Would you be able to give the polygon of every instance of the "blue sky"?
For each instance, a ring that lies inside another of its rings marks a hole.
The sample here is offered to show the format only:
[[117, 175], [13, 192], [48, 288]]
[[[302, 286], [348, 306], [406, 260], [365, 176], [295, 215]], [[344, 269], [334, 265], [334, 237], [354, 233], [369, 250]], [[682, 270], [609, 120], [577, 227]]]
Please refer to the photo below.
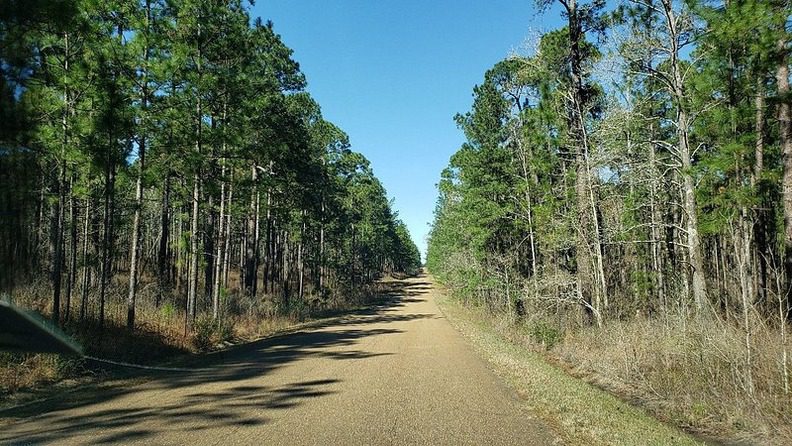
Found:
[[257, 0], [251, 14], [273, 22], [275, 30], [291, 49], [308, 79], [308, 90], [322, 107], [324, 117], [348, 133], [354, 150], [363, 153], [395, 202], [395, 207], [423, 254], [437, 196], [436, 186], [441, 171], [464, 140], [452, 117], [471, 108], [473, 86], [481, 81], [486, 70], [518, 48], [529, 38], [539, 32], [559, 27], [563, 23], [557, 9], [540, 14], [531, 0], [444, 1], [422, 0]]

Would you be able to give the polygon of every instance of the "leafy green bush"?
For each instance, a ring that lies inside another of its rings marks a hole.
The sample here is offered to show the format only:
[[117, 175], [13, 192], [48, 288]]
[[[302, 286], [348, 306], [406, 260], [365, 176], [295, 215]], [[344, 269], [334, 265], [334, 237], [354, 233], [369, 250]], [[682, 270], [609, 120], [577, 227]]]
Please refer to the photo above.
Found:
[[173, 303], [169, 302], [164, 303], [160, 308], [160, 313], [163, 318], [170, 320], [176, 312], [176, 308]]
[[196, 320], [193, 329], [193, 346], [200, 351], [210, 350], [216, 345], [224, 341], [230, 340], [233, 336], [234, 332], [234, 326], [233, 321], [228, 318], [220, 318], [216, 320], [210, 315], [201, 315]]
[[543, 321], [538, 321], [531, 326], [530, 333], [531, 338], [540, 343], [548, 350], [552, 349], [561, 339], [561, 334], [560, 330]]
[[288, 303], [286, 313], [287, 316], [295, 320], [303, 320], [308, 317], [310, 310], [309, 306], [306, 301], [297, 299], [291, 299]]
[[217, 323], [215, 333], [217, 342], [221, 342], [231, 340], [234, 335], [234, 324], [232, 320], [226, 317], [227, 318], [220, 318]]
[[202, 315], [197, 318], [193, 327], [193, 344], [195, 348], [202, 351], [210, 349], [213, 345], [213, 341], [216, 328], [216, 324], [212, 317], [208, 315]]

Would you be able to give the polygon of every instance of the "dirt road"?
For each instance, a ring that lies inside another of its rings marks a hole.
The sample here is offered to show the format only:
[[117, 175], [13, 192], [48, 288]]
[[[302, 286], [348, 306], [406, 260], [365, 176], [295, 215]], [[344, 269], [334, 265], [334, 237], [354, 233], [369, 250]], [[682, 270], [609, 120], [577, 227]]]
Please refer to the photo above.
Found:
[[475, 444], [488, 445], [553, 444], [556, 439], [548, 427], [532, 417], [509, 388], [499, 380], [444, 318], [434, 302], [435, 291], [425, 276], [393, 283], [392, 298], [376, 308], [346, 316], [304, 331], [254, 343], [201, 359], [192, 373], [162, 372], [133, 380], [118, 380], [109, 384], [87, 388], [68, 396], [16, 410], [10, 419], [0, 420], [0, 443], [23, 444], [98, 444], [103, 443], [209, 445], [251, 444], [360, 444]]

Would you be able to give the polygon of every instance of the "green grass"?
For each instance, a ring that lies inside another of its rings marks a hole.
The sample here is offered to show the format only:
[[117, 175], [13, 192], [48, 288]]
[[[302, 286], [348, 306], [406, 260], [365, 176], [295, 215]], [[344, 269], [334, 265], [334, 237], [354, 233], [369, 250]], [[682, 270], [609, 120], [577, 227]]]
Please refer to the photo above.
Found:
[[438, 303], [448, 320], [471, 341], [475, 349], [491, 363], [495, 372], [511, 384], [520, 397], [533, 412], [555, 428], [567, 444], [578, 445], [685, 445], [705, 444], [680, 430], [657, 420], [640, 408], [633, 406], [590, 384], [569, 375], [561, 369], [546, 362], [541, 355], [514, 344], [499, 334], [486, 318], [473, 309], [465, 308], [452, 299], [438, 295]]

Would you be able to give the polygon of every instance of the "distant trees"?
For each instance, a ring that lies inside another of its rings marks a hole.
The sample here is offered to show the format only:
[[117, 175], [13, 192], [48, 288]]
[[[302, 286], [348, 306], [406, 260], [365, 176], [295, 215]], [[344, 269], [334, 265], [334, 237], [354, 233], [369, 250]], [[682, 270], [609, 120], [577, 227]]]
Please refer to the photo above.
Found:
[[123, 293], [127, 327], [133, 329], [142, 292], [151, 305], [174, 301], [184, 308], [188, 325], [202, 312], [219, 319], [230, 305], [274, 295], [284, 303], [294, 300], [341, 298], [355, 286], [369, 284], [383, 273], [417, 270], [421, 257], [363, 156], [350, 150], [346, 134], [322, 118], [319, 107], [305, 91], [305, 77], [270, 23], [252, 19], [240, 0], [73, 0], [58, 2], [0, 1], [0, 197], [0, 289], [11, 292], [49, 272], [53, 320], [95, 318], [101, 325], [107, 317], [106, 302], [120, 303]]
[[[618, 4], [604, 15], [605, 2], [558, 1], [569, 25], [543, 35], [534, 54], [513, 56], [495, 65], [474, 90], [473, 110], [456, 118], [467, 139], [442, 175], [434, 224], [429, 239], [428, 268], [466, 298], [503, 306], [518, 316], [570, 304], [582, 309], [587, 321], [598, 324], [640, 313], [661, 315], [680, 308], [706, 313], [746, 315], [758, 310], [767, 316], [789, 313], [789, 257], [787, 208], [792, 167], [787, 161], [789, 118], [788, 70], [790, 5], [786, 2], [728, 1], [631, 1]], [[556, 2], [541, 1], [542, 7]]]

